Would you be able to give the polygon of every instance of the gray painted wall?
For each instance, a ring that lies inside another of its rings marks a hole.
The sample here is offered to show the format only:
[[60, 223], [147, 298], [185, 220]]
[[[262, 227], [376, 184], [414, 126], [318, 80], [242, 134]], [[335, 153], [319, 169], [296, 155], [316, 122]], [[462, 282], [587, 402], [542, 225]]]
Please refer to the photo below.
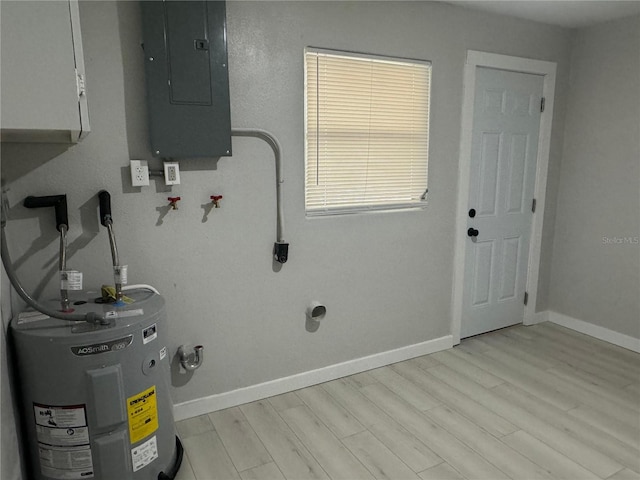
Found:
[[640, 141], [640, 15], [577, 31], [573, 43], [563, 155], [559, 185], [549, 304], [551, 310], [640, 339]]
[[[42, 299], [56, 296], [57, 242], [51, 212], [27, 211], [19, 205], [25, 196], [68, 193], [70, 213], [70, 265], [84, 271], [86, 289], [111, 282], [107, 234], [98, 224], [96, 194], [102, 188], [110, 189], [121, 258], [129, 265], [129, 282], [154, 284], [167, 297], [172, 351], [181, 343], [204, 343], [206, 362], [191, 379], [174, 376], [173, 399], [178, 403], [449, 335], [458, 151], [465, 51], [472, 49], [559, 62], [557, 98], [552, 141], [544, 252], [550, 251], [555, 201], [556, 175], [562, 148], [562, 130], [569, 58], [569, 30], [471, 11], [435, 2], [231, 2], [227, 3], [232, 117], [233, 126], [267, 128], [278, 137], [284, 148], [284, 205], [291, 259], [280, 271], [274, 271], [270, 253], [275, 236], [275, 196], [273, 162], [269, 147], [253, 139], [234, 139], [234, 158], [183, 161], [182, 184], [169, 190], [158, 182], [140, 191], [129, 186], [128, 159], [148, 157], [138, 6], [136, 2], [88, 2], [80, 4], [92, 132], [84, 142], [70, 148], [47, 145], [2, 145], [2, 175], [10, 200], [9, 247], [25, 285]], [[433, 91], [429, 207], [423, 211], [305, 219], [303, 201], [303, 48], [307, 45], [426, 59], [433, 61]], [[324, 301], [329, 312], [317, 332], [306, 331], [304, 309], [311, 300]], [[539, 310], [545, 310], [550, 255], [542, 260]], [[221, 207], [205, 216], [203, 207], [213, 193], [225, 195]], [[181, 195], [180, 210], [167, 211], [167, 196]]]

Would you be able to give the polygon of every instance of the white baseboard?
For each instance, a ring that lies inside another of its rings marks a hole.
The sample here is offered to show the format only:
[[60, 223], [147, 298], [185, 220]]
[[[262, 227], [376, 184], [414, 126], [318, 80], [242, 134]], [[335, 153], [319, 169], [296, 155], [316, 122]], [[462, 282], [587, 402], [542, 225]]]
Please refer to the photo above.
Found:
[[552, 311], [548, 312], [548, 321], [579, 332], [616, 345], [638, 353], [640, 353], [640, 339], [629, 336], [612, 330]]
[[541, 311], [543, 312], [538, 312], [534, 313], [532, 317], [526, 318], [525, 319], [523, 323], [525, 325], [533, 325], [544, 322], [549, 320], [549, 311]]
[[325, 382], [346, 376], [424, 355], [447, 349], [453, 347], [453, 339], [450, 334], [436, 339], [368, 356], [294, 375], [231, 391], [213, 395], [181, 403], [174, 405], [174, 416], [177, 421], [251, 402]]

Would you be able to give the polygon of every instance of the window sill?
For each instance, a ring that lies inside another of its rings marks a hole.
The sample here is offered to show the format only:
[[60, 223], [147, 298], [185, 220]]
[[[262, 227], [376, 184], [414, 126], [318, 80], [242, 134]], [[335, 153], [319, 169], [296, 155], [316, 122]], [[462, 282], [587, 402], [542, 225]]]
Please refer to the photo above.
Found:
[[341, 217], [353, 215], [363, 215], [387, 213], [410, 212], [425, 211], [429, 203], [426, 201], [419, 204], [415, 204], [398, 206], [386, 206], [378, 208], [359, 208], [340, 210], [327, 210], [321, 211], [305, 212], [305, 218], [309, 219], [335, 217]]

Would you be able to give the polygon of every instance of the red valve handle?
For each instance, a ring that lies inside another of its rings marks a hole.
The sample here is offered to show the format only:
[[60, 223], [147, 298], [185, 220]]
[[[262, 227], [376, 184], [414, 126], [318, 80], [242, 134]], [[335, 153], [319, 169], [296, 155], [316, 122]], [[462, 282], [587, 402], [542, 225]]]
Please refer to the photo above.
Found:
[[177, 202], [182, 198], [180, 197], [168, 197], [169, 203], [170, 201], [169, 207], [174, 210], [176, 210], [178, 209]]
[[221, 195], [211, 195], [210, 198], [215, 207], [216, 208], [220, 208], [220, 200], [224, 197]]

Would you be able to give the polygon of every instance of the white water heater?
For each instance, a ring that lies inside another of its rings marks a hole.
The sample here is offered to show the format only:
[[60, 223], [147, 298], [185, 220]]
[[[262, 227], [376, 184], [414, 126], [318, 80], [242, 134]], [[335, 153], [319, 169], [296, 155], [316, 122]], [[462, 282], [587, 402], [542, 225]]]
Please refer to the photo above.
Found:
[[50, 318], [38, 312], [22, 313], [9, 324], [27, 455], [28, 478], [38, 480], [169, 480], [175, 477], [182, 459], [182, 447], [176, 435], [168, 386], [170, 357], [168, 353], [166, 315], [163, 297], [145, 290], [126, 292], [135, 302], [117, 308], [112, 304], [97, 304], [87, 298], [71, 303], [77, 313], [98, 312], [110, 320], [110, 325], [73, 322]]

